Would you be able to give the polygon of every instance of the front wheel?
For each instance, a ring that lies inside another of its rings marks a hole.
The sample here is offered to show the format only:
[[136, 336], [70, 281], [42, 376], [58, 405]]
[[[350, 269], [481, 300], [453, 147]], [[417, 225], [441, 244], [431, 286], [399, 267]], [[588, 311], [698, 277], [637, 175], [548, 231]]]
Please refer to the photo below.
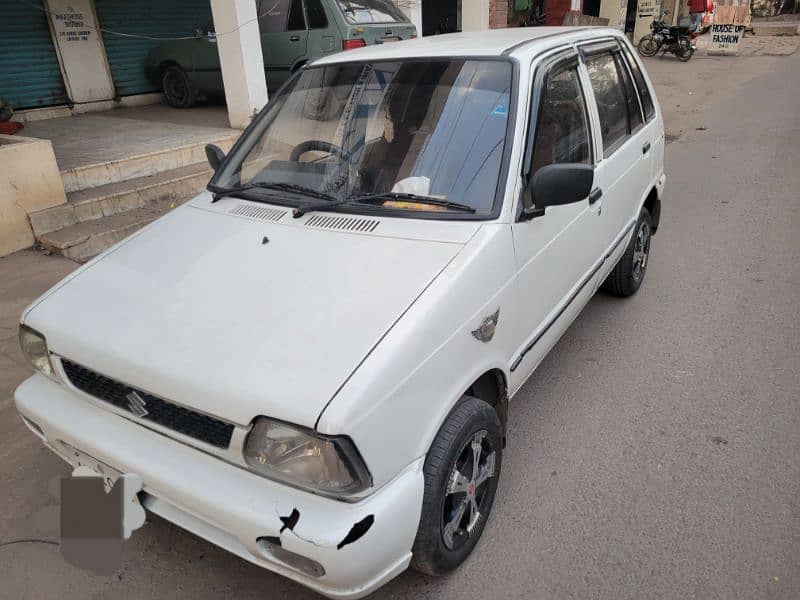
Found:
[[497, 488], [502, 459], [502, 431], [497, 413], [489, 404], [472, 397], [464, 397], [454, 408], [441, 427], [427, 455], [424, 466], [424, 495], [419, 527], [413, 546], [412, 568], [430, 575], [441, 575], [456, 569], [472, 551], [481, 535], [491, 510]]
[[603, 284], [603, 289], [616, 296], [625, 297], [635, 294], [640, 287], [644, 279], [648, 263], [652, 236], [652, 221], [647, 208], [642, 208], [631, 239], [625, 252], [608, 276]]
[[640, 55], [647, 57], [655, 56], [659, 49], [659, 44], [651, 34], [649, 34], [642, 37], [639, 42], [637, 48]]

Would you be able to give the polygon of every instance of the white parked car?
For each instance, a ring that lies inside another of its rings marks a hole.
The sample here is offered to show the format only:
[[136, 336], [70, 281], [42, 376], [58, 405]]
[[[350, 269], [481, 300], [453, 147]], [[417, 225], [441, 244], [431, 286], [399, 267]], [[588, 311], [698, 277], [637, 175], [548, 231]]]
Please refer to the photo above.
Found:
[[205, 192], [87, 264], [38, 299], [22, 316], [21, 342], [38, 372], [16, 389], [16, 406], [31, 429], [65, 461], [101, 472], [110, 480], [133, 473], [143, 481], [138, 499], [145, 508], [254, 563], [334, 598], [361, 598], [411, 566], [431, 575], [452, 571], [471, 553], [487, 523], [500, 476], [510, 400], [600, 286], [621, 297], [635, 294], [645, 276], [665, 182], [663, 119], [650, 81], [626, 38], [611, 28], [544, 28], [457, 34], [370, 47], [323, 58], [297, 74], [257, 117], [226, 158], [212, 146], [208, 152], [217, 172]]

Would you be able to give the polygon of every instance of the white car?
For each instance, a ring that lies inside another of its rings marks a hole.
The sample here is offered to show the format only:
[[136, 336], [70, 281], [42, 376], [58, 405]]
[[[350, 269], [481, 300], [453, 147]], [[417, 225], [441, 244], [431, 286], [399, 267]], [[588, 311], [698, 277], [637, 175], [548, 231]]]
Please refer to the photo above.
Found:
[[366, 48], [323, 58], [294, 76], [246, 130], [227, 157], [211, 146], [208, 155], [217, 172], [206, 191], [84, 266], [37, 300], [22, 316], [21, 343], [38, 372], [16, 389], [16, 406], [30, 428], [65, 461], [101, 472], [111, 482], [123, 474], [136, 474], [143, 484], [138, 499], [146, 509], [246, 559], [333, 598], [361, 598], [411, 566], [436, 575], [455, 569], [474, 548], [487, 523], [500, 475], [510, 400], [600, 286], [619, 296], [633, 295], [643, 282], [664, 188], [662, 115], [649, 79], [626, 38], [614, 29], [541, 27], [446, 35]]

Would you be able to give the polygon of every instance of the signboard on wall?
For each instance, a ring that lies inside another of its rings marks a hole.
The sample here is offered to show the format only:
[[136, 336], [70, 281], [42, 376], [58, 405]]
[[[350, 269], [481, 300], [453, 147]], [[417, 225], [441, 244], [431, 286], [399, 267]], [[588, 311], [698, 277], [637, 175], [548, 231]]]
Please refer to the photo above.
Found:
[[47, 0], [47, 4], [56, 48], [61, 64], [68, 95], [73, 102], [80, 103], [112, 99], [114, 95], [114, 90], [102, 40], [101, 40], [93, 5], [91, 0]]

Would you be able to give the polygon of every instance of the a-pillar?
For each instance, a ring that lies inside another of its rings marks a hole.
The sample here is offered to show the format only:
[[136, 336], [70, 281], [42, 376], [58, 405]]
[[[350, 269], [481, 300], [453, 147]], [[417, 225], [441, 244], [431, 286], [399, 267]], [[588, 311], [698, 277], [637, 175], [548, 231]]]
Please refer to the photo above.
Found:
[[256, 4], [253, 0], [210, 0], [219, 55], [230, 124], [234, 128], [243, 129], [250, 123], [254, 115], [267, 103], [268, 97], [259, 28], [257, 19]]

